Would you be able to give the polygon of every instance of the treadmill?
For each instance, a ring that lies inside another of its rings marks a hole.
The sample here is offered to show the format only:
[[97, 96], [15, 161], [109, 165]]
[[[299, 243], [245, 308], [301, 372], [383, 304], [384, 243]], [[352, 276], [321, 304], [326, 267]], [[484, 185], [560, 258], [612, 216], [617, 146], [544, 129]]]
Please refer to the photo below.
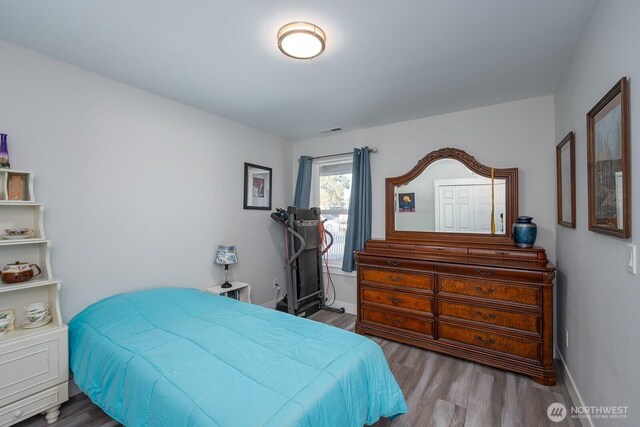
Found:
[[276, 303], [276, 309], [285, 312], [298, 316], [307, 317], [321, 310], [344, 313], [344, 308], [334, 308], [325, 305], [325, 294], [322, 263], [322, 257], [333, 244], [333, 236], [327, 230], [323, 231], [330, 238], [330, 242], [324, 250], [320, 229], [322, 221], [320, 216], [321, 212], [320, 208], [300, 209], [290, 205], [287, 210], [279, 209], [271, 214], [271, 218], [286, 230], [285, 239], [286, 258], [284, 267], [286, 271], [286, 296]]

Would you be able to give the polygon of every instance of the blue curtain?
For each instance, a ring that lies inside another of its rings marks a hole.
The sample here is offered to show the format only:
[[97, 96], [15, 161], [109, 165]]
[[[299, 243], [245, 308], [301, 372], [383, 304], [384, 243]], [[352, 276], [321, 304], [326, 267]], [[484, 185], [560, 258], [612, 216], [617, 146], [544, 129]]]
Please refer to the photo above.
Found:
[[364, 147], [360, 149], [354, 149], [353, 157], [351, 193], [349, 207], [342, 270], [345, 271], [353, 271], [355, 268], [355, 260], [353, 252], [364, 248], [365, 242], [371, 238], [372, 206], [371, 176], [370, 167], [370, 152], [369, 147]]
[[313, 158], [308, 156], [301, 156], [299, 160], [299, 166], [294, 197], [294, 206], [295, 206], [301, 209], [309, 209], [310, 199], [311, 183]]

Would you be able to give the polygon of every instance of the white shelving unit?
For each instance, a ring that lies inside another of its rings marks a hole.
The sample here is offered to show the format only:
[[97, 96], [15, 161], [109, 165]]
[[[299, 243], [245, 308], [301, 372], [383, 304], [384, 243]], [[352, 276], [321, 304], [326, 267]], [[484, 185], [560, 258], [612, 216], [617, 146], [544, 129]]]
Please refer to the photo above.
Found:
[[[15, 317], [14, 328], [0, 337], [0, 427], [9, 426], [37, 414], [44, 413], [48, 423], [54, 423], [58, 418], [60, 404], [68, 400], [69, 369], [68, 364], [68, 328], [62, 321], [59, 302], [60, 281], [54, 279], [50, 262], [51, 241], [46, 240], [43, 223], [44, 205], [36, 203], [33, 187], [34, 173], [0, 168], [0, 235], [4, 234], [4, 228], [26, 227], [34, 230], [33, 237], [21, 240], [10, 240], [0, 239], [0, 267], [17, 261], [37, 264], [43, 273], [28, 281], [16, 284], [0, 284], [0, 311], [12, 310]], [[26, 318], [22, 307], [34, 302], [44, 302], [50, 305], [51, 322], [38, 328], [22, 328], [21, 324]], [[8, 186], [11, 175], [21, 175], [23, 179], [23, 200], [8, 200], [9, 193]]]
[[212, 293], [223, 296], [229, 296], [228, 294], [233, 292], [238, 291], [238, 300], [244, 302], [251, 303], [251, 288], [250, 284], [242, 282], [235, 281], [231, 283], [232, 287], [228, 288], [223, 288], [219, 285], [212, 287], [206, 288], [205, 290]]

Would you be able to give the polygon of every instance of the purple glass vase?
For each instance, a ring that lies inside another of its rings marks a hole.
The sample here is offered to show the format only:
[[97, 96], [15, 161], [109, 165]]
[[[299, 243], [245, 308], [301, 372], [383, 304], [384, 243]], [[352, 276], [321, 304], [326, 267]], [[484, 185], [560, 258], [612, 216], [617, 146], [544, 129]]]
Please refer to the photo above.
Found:
[[9, 155], [7, 145], [7, 134], [0, 134], [0, 167], [3, 168], [9, 168], [10, 166], [9, 159]]

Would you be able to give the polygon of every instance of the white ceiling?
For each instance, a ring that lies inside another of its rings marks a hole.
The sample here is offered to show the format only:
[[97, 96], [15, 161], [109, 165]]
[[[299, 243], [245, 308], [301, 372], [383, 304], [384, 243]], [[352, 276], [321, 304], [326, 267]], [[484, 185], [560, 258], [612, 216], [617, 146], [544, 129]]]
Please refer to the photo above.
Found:
[[[334, 127], [356, 129], [553, 93], [598, 0], [161, 0], [0, 0], [0, 38], [163, 96], [286, 138], [297, 139], [318, 136], [318, 131]], [[280, 26], [295, 20], [307, 20], [320, 26], [328, 34], [325, 54], [311, 61], [297, 61], [283, 56], [277, 48], [276, 33]]]

